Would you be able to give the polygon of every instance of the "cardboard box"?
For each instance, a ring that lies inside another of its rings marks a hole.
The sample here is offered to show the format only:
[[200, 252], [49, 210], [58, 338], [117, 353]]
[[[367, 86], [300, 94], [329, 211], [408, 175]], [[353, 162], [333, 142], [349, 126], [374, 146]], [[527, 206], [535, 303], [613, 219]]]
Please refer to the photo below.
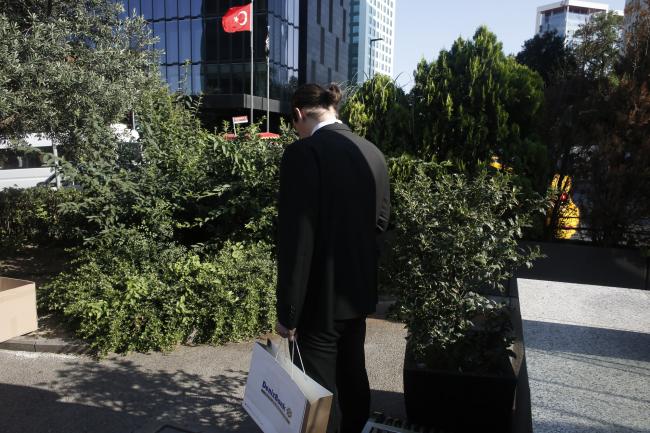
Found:
[[30, 281], [0, 277], [0, 342], [37, 330], [38, 326], [37, 320], [35, 283]]

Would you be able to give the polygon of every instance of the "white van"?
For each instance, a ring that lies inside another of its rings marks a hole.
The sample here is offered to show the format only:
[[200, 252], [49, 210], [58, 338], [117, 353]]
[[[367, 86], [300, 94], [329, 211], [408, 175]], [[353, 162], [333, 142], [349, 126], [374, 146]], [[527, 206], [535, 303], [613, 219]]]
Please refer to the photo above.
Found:
[[[40, 183], [44, 182], [54, 175], [54, 169], [50, 166], [46, 166], [43, 160], [43, 154], [27, 152], [14, 149], [8, 140], [0, 138], [0, 190], [7, 188], [27, 188], [36, 186]], [[38, 148], [44, 153], [52, 153], [52, 140], [39, 134], [28, 134], [24, 139], [26, 145], [34, 148]]]
[[[24, 139], [27, 146], [40, 149], [41, 153], [32, 153], [14, 149], [8, 140], [0, 138], [0, 190], [7, 188], [25, 188], [34, 187], [42, 184], [55, 186], [55, 178], [54, 167], [45, 165], [44, 154], [53, 154], [53, 141], [42, 134], [27, 134]], [[120, 141], [126, 143], [136, 143], [140, 137], [137, 131], [122, 123], [111, 124], [112, 129]]]

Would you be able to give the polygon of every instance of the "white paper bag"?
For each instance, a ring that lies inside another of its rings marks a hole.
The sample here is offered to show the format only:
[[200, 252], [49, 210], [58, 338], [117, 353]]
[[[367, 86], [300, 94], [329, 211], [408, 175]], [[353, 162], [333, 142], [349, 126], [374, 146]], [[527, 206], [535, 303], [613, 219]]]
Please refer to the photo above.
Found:
[[255, 342], [250, 367], [244, 395], [243, 406], [248, 413], [264, 433], [326, 433], [332, 401], [332, 393], [327, 390], [310, 378], [300, 369], [296, 367], [286, 355], [280, 354], [277, 345], [270, 342], [266, 345]]

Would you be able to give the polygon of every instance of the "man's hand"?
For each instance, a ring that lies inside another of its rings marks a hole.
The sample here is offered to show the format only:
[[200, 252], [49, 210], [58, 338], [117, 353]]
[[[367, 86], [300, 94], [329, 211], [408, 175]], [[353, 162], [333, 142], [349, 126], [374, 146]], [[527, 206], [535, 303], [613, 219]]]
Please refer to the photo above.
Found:
[[284, 338], [288, 338], [290, 340], [288, 341], [293, 341], [297, 334], [295, 329], [289, 329], [287, 328], [279, 322], [277, 322], [276, 325], [275, 329], [277, 334]]

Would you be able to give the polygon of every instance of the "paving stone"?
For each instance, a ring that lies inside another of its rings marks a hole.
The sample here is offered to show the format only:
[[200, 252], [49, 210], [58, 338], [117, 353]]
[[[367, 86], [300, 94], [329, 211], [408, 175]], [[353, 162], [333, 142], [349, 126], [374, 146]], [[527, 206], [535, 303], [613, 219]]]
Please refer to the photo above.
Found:
[[650, 432], [650, 293], [646, 291], [533, 280], [518, 279], [518, 283], [522, 314], [530, 383], [534, 433], [603, 433], [607, 432], [626, 433]]

